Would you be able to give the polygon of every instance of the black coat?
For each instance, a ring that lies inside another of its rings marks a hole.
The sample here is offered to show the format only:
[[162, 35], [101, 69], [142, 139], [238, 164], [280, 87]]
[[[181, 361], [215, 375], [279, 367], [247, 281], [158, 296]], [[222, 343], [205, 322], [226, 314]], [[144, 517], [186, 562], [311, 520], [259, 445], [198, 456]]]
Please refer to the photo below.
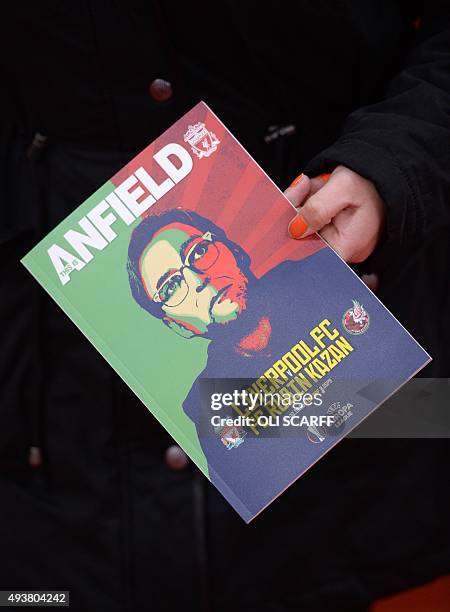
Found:
[[[192, 465], [175, 472], [164, 459], [170, 438], [83, 336], [17, 262], [26, 251], [133, 156], [201, 98], [207, 102], [282, 188], [303, 169], [314, 175], [342, 163], [374, 181], [387, 206], [387, 229], [378, 250], [364, 266], [381, 274], [381, 299], [435, 358], [423, 375], [449, 377], [450, 147], [450, 10], [442, 3], [320, 1], [285, 4], [270, 2], [86, 2], [15, 3], [1, 25], [3, 100], [0, 181], [1, 326], [0, 381], [0, 589], [70, 589], [73, 610], [165, 610], [190, 605], [197, 610], [362, 610], [375, 598], [423, 582], [450, 570], [447, 470], [449, 445], [443, 440], [345, 440], [248, 527]], [[42, 449], [41, 467], [30, 466], [29, 447]]]

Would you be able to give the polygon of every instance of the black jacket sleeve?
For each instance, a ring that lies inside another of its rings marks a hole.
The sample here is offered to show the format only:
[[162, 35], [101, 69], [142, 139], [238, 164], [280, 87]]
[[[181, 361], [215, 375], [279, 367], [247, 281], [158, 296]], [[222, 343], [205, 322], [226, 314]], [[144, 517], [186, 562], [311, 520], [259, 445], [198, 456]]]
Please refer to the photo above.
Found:
[[344, 165], [374, 182], [385, 203], [387, 212], [385, 240], [399, 245], [420, 245], [434, 230], [450, 224], [450, 8], [448, 3], [434, 3], [430, 0], [421, 13], [421, 26], [416, 34], [414, 44], [408, 54], [403, 70], [388, 83], [384, 99], [374, 104], [360, 108], [349, 115], [343, 125], [341, 134], [337, 141], [308, 162], [305, 172], [311, 176], [331, 170], [338, 164]]

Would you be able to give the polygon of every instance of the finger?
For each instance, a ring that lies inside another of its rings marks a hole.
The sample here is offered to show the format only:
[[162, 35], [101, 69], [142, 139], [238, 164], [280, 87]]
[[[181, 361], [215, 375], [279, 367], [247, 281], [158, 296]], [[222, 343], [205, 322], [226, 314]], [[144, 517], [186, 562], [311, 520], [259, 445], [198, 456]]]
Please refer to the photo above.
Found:
[[[314, 231], [308, 229], [308, 225], [304, 219], [301, 215], [297, 215], [291, 222], [288, 229], [291, 235], [297, 235], [302, 237], [306, 237], [314, 233]], [[324, 186], [325, 182], [320, 176], [313, 178], [309, 180], [310, 188], [309, 193], [306, 197], [312, 195]], [[301, 205], [304, 201], [305, 197], [301, 203]]]
[[359, 255], [360, 251], [360, 245], [357, 239], [355, 241], [355, 233], [352, 229], [350, 224], [347, 226], [350, 227], [350, 231], [342, 231], [336, 223], [332, 222], [325, 227], [320, 231], [320, 235], [338, 254], [342, 259], [348, 263], [360, 263], [362, 260]]
[[[306, 237], [314, 233], [314, 230], [310, 229], [304, 218], [300, 215], [297, 215], [289, 224], [288, 230], [292, 237]], [[316, 193], [326, 184], [331, 176], [331, 173], [323, 173], [309, 180], [310, 187], [308, 196], [310, 196]], [[304, 175], [302, 174], [294, 180], [290, 187], [293, 187], [303, 180]]]
[[328, 225], [335, 216], [349, 204], [343, 197], [338, 197], [337, 190], [331, 180], [323, 186], [319, 191], [306, 199], [301, 209], [301, 213], [311, 230], [318, 231]]
[[374, 273], [369, 273], [371, 274], [362, 274], [361, 278], [368, 288], [375, 293], [376, 293], [379, 288], [379, 279], [378, 275]]
[[310, 179], [310, 195], [314, 194], [325, 185], [325, 181], [319, 176]]
[[345, 261], [349, 263], [351, 258], [351, 254], [348, 243], [333, 223], [331, 223], [326, 226], [320, 231], [320, 235], [338, 254]]
[[288, 230], [292, 237], [297, 238], [305, 237], [315, 232], [320, 230], [330, 223], [333, 218], [346, 206], [346, 202], [342, 197], [338, 197], [336, 188], [331, 179], [320, 189], [314, 194], [306, 198], [296, 218], [291, 221]]
[[[320, 189], [324, 186], [329, 179], [331, 175], [330, 173], [323, 173], [318, 176], [310, 179], [310, 190], [309, 194], [310, 196], [316, 193]], [[308, 228], [302, 233], [302, 239], [316, 232], [310, 228]]]
[[297, 177], [285, 191], [284, 194], [289, 200], [295, 208], [300, 207], [310, 192], [310, 180], [308, 176], [304, 174], [302, 174]]
[[[322, 188], [332, 174], [322, 174], [311, 179], [303, 173], [298, 176], [284, 192], [296, 208], [301, 204], [295, 203], [300, 199], [304, 200], [304, 194], [308, 191], [307, 186], [309, 181], [309, 190], [308, 195], [312, 195]], [[298, 189], [297, 187], [301, 182], [301, 185]]]

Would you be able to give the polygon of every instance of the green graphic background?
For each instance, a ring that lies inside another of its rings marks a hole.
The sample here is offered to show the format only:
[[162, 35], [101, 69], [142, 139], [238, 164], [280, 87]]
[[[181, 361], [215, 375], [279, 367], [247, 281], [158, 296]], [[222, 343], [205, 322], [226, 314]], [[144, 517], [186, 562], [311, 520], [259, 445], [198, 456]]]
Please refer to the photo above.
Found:
[[107, 360], [161, 423], [190, 456], [204, 474], [208, 476], [207, 463], [198, 441], [195, 426], [182, 410], [182, 403], [195, 379], [205, 366], [208, 341], [200, 338], [189, 340], [181, 338], [139, 307], [131, 296], [126, 269], [127, 252], [130, 235], [140, 218], [128, 227], [120, 218], [111, 226], [118, 236], [102, 251], [90, 249], [94, 257], [81, 271], [72, 271], [69, 284], [62, 285], [46, 250], [54, 243], [73, 252], [62, 235], [70, 229], [79, 229], [78, 220], [115, 189], [114, 183], [108, 181], [51, 232], [23, 258], [22, 262]]

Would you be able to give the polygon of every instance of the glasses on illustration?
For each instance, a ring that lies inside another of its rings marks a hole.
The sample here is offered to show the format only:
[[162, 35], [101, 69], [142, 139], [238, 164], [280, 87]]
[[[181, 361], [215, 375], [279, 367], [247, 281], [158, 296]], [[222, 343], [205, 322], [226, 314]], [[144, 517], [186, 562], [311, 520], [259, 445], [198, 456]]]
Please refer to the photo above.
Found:
[[184, 259], [183, 265], [178, 269], [171, 271], [158, 282], [157, 290], [153, 298], [154, 301], [169, 307], [175, 307], [181, 304], [186, 298], [189, 292], [189, 286], [184, 276], [184, 270], [187, 268], [195, 272], [203, 273], [209, 269], [217, 260], [219, 256], [219, 251], [214, 241], [214, 237], [212, 233], [208, 231], [198, 238], [189, 249]]

